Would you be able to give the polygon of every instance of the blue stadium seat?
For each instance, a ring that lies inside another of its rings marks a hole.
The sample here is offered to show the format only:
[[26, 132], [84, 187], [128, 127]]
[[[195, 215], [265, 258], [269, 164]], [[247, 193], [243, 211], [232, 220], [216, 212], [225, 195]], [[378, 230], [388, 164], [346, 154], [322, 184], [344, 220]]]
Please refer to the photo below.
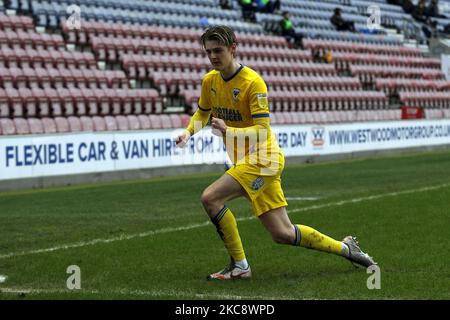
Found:
[[47, 13], [45, 9], [41, 8], [39, 9], [34, 9], [33, 11], [36, 18], [36, 25], [39, 26], [47, 26], [48, 22], [47, 21]]
[[9, 0], [9, 9], [16, 10], [16, 11], [19, 10], [20, 6], [19, 1], [17, 0]]

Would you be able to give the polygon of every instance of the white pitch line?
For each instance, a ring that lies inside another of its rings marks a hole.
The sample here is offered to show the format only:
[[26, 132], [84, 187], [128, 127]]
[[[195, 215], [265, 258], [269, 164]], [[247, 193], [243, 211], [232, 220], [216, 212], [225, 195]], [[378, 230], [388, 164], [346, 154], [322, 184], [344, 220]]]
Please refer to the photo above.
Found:
[[339, 202], [328, 203], [319, 205], [315, 205], [308, 207], [289, 210], [290, 213], [295, 212], [300, 212], [313, 210], [336, 206], [341, 206], [343, 205], [357, 203], [365, 201], [376, 200], [381, 198], [390, 197], [394, 197], [402, 195], [415, 193], [431, 191], [440, 189], [450, 187], [450, 184], [443, 184], [441, 185], [427, 187], [416, 189], [402, 191], [370, 196], [339, 201]]
[[81, 289], [77, 290], [59, 289], [43, 289], [21, 288], [0, 288], [0, 293], [11, 294], [27, 294], [31, 295], [44, 294], [75, 294], [108, 295], [108, 296], [112, 295], [135, 296], [135, 297], [142, 296], [163, 297], [167, 296], [179, 298], [186, 297], [193, 297], [201, 299], [211, 298], [215, 299], [234, 300], [276, 300], [281, 299], [288, 300], [294, 298], [279, 296], [281, 297], [255, 296], [229, 295], [215, 294], [216, 293], [209, 294], [207, 293], [201, 294], [188, 291], [172, 290], [156, 290], [152, 291], [142, 290], [116, 289], [102, 291], [98, 290], [89, 290]]
[[320, 197], [286, 197], [286, 200], [289, 201], [313, 201], [321, 199]]
[[[151, 236], [159, 234], [190, 230], [208, 226], [212, 223], [208, 221], [202, 223], [192, 224], [187, 226], [174, 228], [166, 228], [135, 234], [123, 235], [116, 237], [105, 239], [96, 239], [85, 242], [80, 242], [48, 248], [10, 253], [6, 254], [0, 255], [0, 259], [4, 259], [8, 258], [41, 253], [46, 253], [60, 250], [64, 250], [94, 245], [101, 243], [107, 243]], [[423, 192], [436, 190], [444, 188], [450, 187], [450, 184], [442, 184], [434, 186], [395, 192], [345, 200], [306, 207], [302, 208], [292, 209], [288, 211], [289, 213], [310, 211], [325, 208], [368, 201], [388, 197], [393, 197], [401, 195]], [[254, 219], [254, 216], [236, 219], [239, 221], [246, 221]]]
[[172, 228], [164, 228], [162, 229], [149, 231], [137, 234], [130, 234], [128, 235], [124, 234], [117, 237], [110, 238], [106, 239], [96, 239], [86, 242], [80, 242], [41, 249], [25, 251], [0, 255], [0, 259], [26, 255], [51, 252], [55, 251], [94, 245], [101, 243], [107, 243], [146, 237], [154, 235], [187, 230], [193, 229], [210, 225], [209, 221], [206, 222], [194, 224], [182, 227]]

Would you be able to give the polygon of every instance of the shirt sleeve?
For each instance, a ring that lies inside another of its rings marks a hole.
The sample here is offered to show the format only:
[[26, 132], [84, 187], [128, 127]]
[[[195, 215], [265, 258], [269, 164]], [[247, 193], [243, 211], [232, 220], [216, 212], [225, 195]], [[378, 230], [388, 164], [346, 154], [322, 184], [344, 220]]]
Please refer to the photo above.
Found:
[[211, 92], [210, 85], [210, 81], [205, 77], [202, 82], [200, 99], [199, 100], [198, 105], [200, 110], [205, 111], [211, 111], [212, 106], [211, 105], [211, 101], [210, 96]]
[[198, 132], [199, 131], [204, 127], [205, 127], [208, 122], [210, 118], [211, 111], [203, 111], [202, 109], [198, 108], [192, 117], [188, 126], [186, 129], [190, 134], [191, 136]]
[[205, 127], [209, 120], [211, 112], [210, 93], [210, 85], [208, 80], [209, 79], [205, 77], [202, 82], [201, 91], [201, 95], [198, 104], [198, 108], [191, 119], [189, 124], [186, 130], [188, 130], [191, 135], [193, 135], [199, 131], [204, 127]]
[[256, 78], [250, 86], [249, 99], [250, 111], [253, 119], [269, 117], [269, 107], [268, 98], [267, 87], [264, 81], [261, 77]]

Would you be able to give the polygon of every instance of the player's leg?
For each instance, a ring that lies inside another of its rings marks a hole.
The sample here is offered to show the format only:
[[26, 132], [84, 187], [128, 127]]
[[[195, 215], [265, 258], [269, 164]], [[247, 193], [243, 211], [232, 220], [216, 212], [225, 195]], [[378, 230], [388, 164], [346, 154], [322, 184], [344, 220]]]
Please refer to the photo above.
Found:
[[286, 212], [286, 207], [269, 210], [258, 217], [265, 227], [269, 232], [276, 243], [293, 245], [335, 254], [342, 256], [354, 263], [367, 267], [377, 263], [372, 258], [361, 250], [358, 243], [354, 237], [349, 236], [345, 237], [343, 241], [338, 241], [308, 226], [292, 224]]
[[206, 211], [210, 218], [214, 218], [217, 214], [224, 206], [227, 201], [234, 199], [241, 196], [245, 196], [245, 191], [241, 185], [232, 177], [228, 174], [225, 173], [218, 179], [206, 188], [202, 194], [201, 201]]
[[343, 256], [347, 256], [348, 249], [346, 245], [339, 241], [333, 239], [308, 226], [292, 224], [287, 214], [286, 207], [281, 207], [279, 208], [273, 209], [259, 216], [260, 220], [271, 235], [273, 240], [277, 243], [284, 244], [290, 244], [327, 252], [337, 254]]
[[251, 271], [246, 259], [241, 239], [238, 231], [236, 219], [231, 211], [225, 204], [229, 200], [245, 195], [245, 191], [239, 183], [234, 178], [227, 174], [225, 174], [206, 188], [201, 197], [201, 201], [208, 215], [215, 226], [218, 233], [223, 241], [232, 261], [231, 265], [217, 273], [211, 274], [207, 279], [219, 279], [224, 280], [234, 278], [243, 278], [251, 276]]

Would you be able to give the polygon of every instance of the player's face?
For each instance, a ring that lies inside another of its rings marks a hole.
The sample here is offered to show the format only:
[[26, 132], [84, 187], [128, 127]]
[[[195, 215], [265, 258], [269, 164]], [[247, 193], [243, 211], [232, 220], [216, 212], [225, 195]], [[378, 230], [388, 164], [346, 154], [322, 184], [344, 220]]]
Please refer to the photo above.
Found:
[[227, 68], [233, 61], [233, 56], [235, 48], [235, 44], [230, 48], [220, 44], [216, 41], [205, 41], [205, 50], [210, 61], [214, 69], [221, 71]]

